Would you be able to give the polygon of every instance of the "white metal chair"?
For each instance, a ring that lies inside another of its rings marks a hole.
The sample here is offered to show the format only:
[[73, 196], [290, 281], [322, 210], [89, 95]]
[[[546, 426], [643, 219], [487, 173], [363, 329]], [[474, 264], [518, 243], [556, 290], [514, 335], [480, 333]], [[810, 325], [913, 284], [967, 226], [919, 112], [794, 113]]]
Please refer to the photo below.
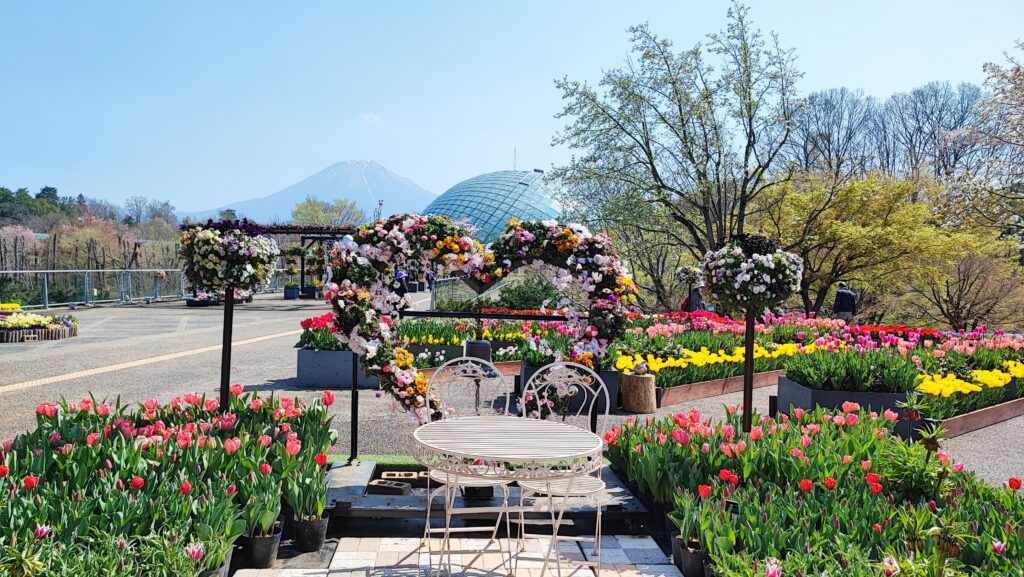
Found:
[[[519, 481], [521, 490], [519, 508], [520, 554], [524, 550], [525, 540], [536, 535], [528, 535], [525, 530], [526, 524], [550, 524], [555, 541], [567, 541], [593, 544], [592, 556], [596, 561], [568, 561], [572, 564], [591, 567], [596, 577], [600, 577], [601, 515], [606, 486], [602, 478], [602, 471], [599, 467], [594, 473], [549, 480]], [[610, 407], [610, 399], [606, 385], [593, 370], [581, 364], [566, 362], [555, 362], [542, 367], [525, 384], [519, 406], [520, 415], [527, 418], [560, 419], [569, 424], [590, 430], [595, 422], [597, 431], [605, 431]], [[596, 507], [595, 537], [558, 536], [566, 501], [573, 497], [593, 499]], [[549, 520], [525, 519], [524, 512], [526, 499], [532, 497], [547, 497]], [[556, 551], [549, 549], [546, 559], [555, 553], [557, 570], [561, 576], [561, 560]], [[563, 500], [556, 515], [555, 497]]]
[[[504, 515], [507, 533], [510, 528], [507, 511], [510, 481], [487, 473], [487, 466], [480, 466], [481, 476], [460, 475], [433, 469], [428, 470], [426, 519], [423, 540], [427, 546], [432, 575], [434, 554], [432, 535], [442, 534], [441, 556], [447, 556], [447, 568], [450, 576], [452, 554], [475, 554], [474, 560], [485, 552], [477, 549], [453, 550], [450, 546], [451, 533], [490, 532], [489, 545], [497, 542], [497, 533]], [[494, 365], [482, 359], [471, 357], [460, 357], [446, 362], [433, 373], [428, 382], [426, 396], [440, 402], [441, 419], [506, 413], [510, 402], [510, 391], [506, 380]], [[502, 505], [498, 507], [455, 507], [455, 498], [465, 488], [479, 489], [502, 488]], [[496, 513], [494, 527], [469, 526], [452, 528], [452, 518], [462, 515]], [[434, 499], [443, 492], [445, 496], [445, 510], [444, 527], [431, 528], [431, 516]], [[511, 570], [511, 550], [506, 564], [505, 553], [499, 545], [505, 570]], [[438, 488], [431, 490], [431, 482], [439, 484]]]

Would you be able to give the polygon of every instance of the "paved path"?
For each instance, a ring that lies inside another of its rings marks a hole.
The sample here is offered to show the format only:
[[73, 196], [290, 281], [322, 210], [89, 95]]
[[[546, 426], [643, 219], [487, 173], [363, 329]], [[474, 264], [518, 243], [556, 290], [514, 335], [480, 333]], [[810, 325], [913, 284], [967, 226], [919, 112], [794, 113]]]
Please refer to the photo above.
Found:
[[[189, 391], [215, 393], [219, 382], [222, 311], [220, 307], [186, 308], [181, 301], [154, 304], [79, 310], [80, 337], [59, 341], [0, 345], [0, 405], [4, 408], [0, 422], [0, 438], [10, 437], [35, 426], [34, 406], [43, 401], [64, 398], [77, 401], [91, 393], [98, 399], [120, 397], [123, 403], [135, 404], [152, 397], [164, 400]], [[279, 295], [260, 295], [253, 303], [236, 306], [231, 380], [262, 391], [287, 391], [308, 400], [319, 396], [319, 391], [300, 390], [295, 381], [296, 344], [300, 320], [329, 310], [321, 301], [283, 301]], [[947, 441], [946, 449], [990, 482], [1002, 484], [1009, 475], [1024, 476], [1024, 416]], [[390, 413], [387, 401], [376, 399], [372, 390], [360, 394], [360, 454], [409, 454], [412, 447], [412, 426], [404, 417]], [[739, 404], [742, 395], [737, 393], [663, 409], [660, 415], [697, 408], [708, 416], [723, 416], [725, 404]], [[350, 392], [336, 391], [337, 402], [331, 410], [341, 437], [334, 451], [348, 454]], [[755, 408], [766, 413], [771, 388], [755, 390]], [[628, 415], [614, 415], [612, 421], [623, 422]]]

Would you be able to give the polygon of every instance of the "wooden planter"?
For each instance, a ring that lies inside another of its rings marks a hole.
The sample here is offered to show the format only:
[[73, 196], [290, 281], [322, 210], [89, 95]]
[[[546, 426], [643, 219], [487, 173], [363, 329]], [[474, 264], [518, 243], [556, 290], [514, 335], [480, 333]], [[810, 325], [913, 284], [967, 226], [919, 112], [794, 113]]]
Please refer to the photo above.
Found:
[[[891, 410], [901, 412], [897, 405], [906, 399], [906, 393], [886, 393], [830, 391], [811, 389], [782, 376], [779, 377], [778, 406], [781, 411], [789, 412], [791, 408], [813, 409], [815, 405], [834, 410], [840, 409], [844, 401], [851, 401], [860, 404], [862, 408], [880, 412]], [[1024, 415], [1024, 398], [1017, 398], [995, 405], [945, 419], [940, 422], [947, 430], [945, 437], [950, 438], [990, 426], [1009, 419]], [[905, 439], [915, 437], [910, 429], [910, 423], [902, 419], [897, 422], [895, 432]]]
[[[658, 408], [688, 402], [693, 400], [743, 391], [743, 375], [738, 375], [733, 377], [656, 389], [657, 403]], [[774, 385], [785, 372], [781, 370], [758, 373], [754, 374], [754, 388], [761, 388]], [[780, 396], [780, 408], [782, 406]]]
[[644, 375], [622, 374], [620, 385], [620, 397], [622, 409], [627, 412], [645, 414], [655, 413], [658, 407], [657, 399], [656, 380], [654, 375]]
[[58, 329], [40, 328], [28, 329], [0, 330], [0, 343], [16, 343], [38, 341], [44, 341], [59, 340], [72, 337], [77, 336], [78, 332], [78, 327], [63, 327]]

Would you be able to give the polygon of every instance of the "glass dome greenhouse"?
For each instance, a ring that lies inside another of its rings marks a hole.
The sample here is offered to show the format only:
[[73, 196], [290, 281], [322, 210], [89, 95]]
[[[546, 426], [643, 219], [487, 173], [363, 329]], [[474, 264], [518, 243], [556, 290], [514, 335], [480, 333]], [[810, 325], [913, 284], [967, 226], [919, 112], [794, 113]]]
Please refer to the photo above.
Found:
[[561, 214], [561, 207], [552, 197], [543, 180], [543, 171], [499, 171], [474, 177], [457, 184], [438, 197], [424, 210], [424, 214], [444, 215], [477, 228], [476, 238], [485, 244], [495, 241], [512, 217], [529, 220], [556, 218]]

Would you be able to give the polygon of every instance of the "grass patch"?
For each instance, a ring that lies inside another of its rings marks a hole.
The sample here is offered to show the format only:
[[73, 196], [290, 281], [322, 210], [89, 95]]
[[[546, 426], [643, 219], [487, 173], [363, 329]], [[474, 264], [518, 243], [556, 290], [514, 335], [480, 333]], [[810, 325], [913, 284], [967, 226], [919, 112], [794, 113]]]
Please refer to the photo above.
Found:
[[[420, 464], [410, 455], [387, 455], [365, 454], [358, 457], [359, 461], [371, 461], [377, 464], [378, 471], [386, 470], [389, 471], [418, 471], [426, 469]], [[330, 455], [328, 460], [332, 463], [343, 462], [347, 462], [348, 458], [344, 455]]]

